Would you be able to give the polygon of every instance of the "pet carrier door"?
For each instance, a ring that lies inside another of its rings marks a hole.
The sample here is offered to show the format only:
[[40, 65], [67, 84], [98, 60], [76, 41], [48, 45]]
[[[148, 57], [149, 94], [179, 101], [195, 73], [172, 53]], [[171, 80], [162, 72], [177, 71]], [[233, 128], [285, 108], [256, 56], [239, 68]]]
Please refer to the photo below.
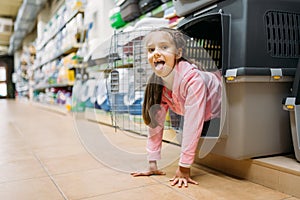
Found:
[[[227, 67], [228, 63], [228, 50], [226, 49], [228, 46], [228, 36], [229, 16], [221, 13], [215, 13], [183, 20], [179, 25], [179, 29], [189, 37], [185, 54], [186, 58], [195, 62], [201, 70], [208, 71], [212, 73], [222, 73], [222, 69]], [[212, 119], [205, 124], [199, 144], [199, 158], [203, 158], [209, 153], [210, 153], [220, 138], [224, 124], [224, 121], [226, 113], [226, 102], [222, 102], [220, 116], [219, 118]], [[223, 79], [222, 81], [222, 101], [226, 101], [225, 94], [226, 94]]]

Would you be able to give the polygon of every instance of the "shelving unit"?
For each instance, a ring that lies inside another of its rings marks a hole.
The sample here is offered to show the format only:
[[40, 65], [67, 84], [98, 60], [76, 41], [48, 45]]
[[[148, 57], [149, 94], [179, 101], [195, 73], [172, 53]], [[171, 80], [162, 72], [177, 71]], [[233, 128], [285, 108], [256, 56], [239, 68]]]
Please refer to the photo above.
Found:
[[85, 36], [85, 31], [83, 27], [83, 22], [84, 12], [82, 8], [77, 8], [75, 11], [66, 4], [62, 4], [43, 27], [43, 31], [38, 34], [35, 42], [37, 51], [35, 64], [31, 66], [33, 75], [30, 85], [32, 90], [31, 99], [37, 103], [48, 105], [52, 108], [56, 106], [59, 109], [71, 111], [72, 101], [72, 88], [74, 84], [78, 66], [77, 63], [77, 52], [82, 46]]
[[67, 18], [61, 25], [57, 26], [51, 30], [49, 30], [50, 34], [45, 36], [45, 37], [40, 38], [40, 41], [37, 41], [40, 43], [37, 47], [38, 50], [41, 50], [50, 40], [54, 39], [56, 35], [60, 33], [66, 26], [69, 22], [77, 16], [77, 14], [84, 14], [84, 11], [82, 10], [74, 10]]
[[34, 46], [34, 45], [31, 44], [29, 45], [24, 46], [22, 51], [16, 72], [14, 74], [14, 79], [16, 86], [16, 91], [18, 98], [29, 98], [30, 93], [30, 89], [29, 84], [32, 73], [31, 66], [35, 64], [34, 63], [36, 55], [36, 50]]
[[40, 108], [47, 110], [51, 110], [49, 111], [57, 113], [64, 115], [66, 115], [70, 112], [69, 111], [65, 106], [52, 104], [47, 104], [36, 102], [31, 102], [32, 104], [33, 105]]
[[53, 55], [54, 56], [49, 58], [45, 61], [44, 61], [41, 63], [35, 66], [33, 70], [35, 70], [45, 65], [62, 57], [62, 56], [66, 56], [72, 53], [78, 52], [76, 51], [83, 45], [80, 43], [75, 43], [75, 44], [66, 49], [64, 49], [60, 51], [57, 52], [57, 54]]

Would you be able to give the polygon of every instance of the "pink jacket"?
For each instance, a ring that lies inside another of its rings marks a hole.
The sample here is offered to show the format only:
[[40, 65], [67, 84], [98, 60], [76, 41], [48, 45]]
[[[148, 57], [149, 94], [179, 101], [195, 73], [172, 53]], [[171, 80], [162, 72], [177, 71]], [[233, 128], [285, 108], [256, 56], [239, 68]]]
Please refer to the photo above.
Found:
[[157, 113], [156, 118], [160, 125], [155, 128], [149, 128], [149, 134], [147, 144], [148, 160], [159, 160], [161, 157], [161, 151], [164, 122], [169, 107], [176, 113], [184, 116], [183, 135], [179, 165], [184, 166], [189, 166], [194, 162], [195, 153], [202, 130], [204, 122], [216, 117], [220, 117], [221, 105], [221, 74], [201, 71], [191, 64], [185, 61], [182, 61], [174, 67], [175, 73], [172, 92], [165, 87], [164, 86], [161, 105], [162, 109]]

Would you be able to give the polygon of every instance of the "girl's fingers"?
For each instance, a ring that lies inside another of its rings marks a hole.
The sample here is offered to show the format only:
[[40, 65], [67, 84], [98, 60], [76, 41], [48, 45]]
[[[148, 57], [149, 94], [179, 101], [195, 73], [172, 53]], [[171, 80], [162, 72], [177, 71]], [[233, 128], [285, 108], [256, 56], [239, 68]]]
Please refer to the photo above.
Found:
[[157, 175], [166, 175], [166, 173], [162, 171], [158, 170], [157, 173]]
[[166, 173], [160, 170], [155, 170], [157, 171], [153, 171], [149, 172], [149, 175], [165, 175]]
[[172, 181], [171, 185], [173, 186], [177, 184], [178, 184], [178, 187], [182, 187], [183, 184], [185, 187], [188, 187], [188, 183], [192, 183], [193, 184], [198, 185], [198, 182], [195, 181], [189, 177], [190, 178], [182, 178], [174, 177], [171, 179], [169, 180]]
[[178, 187], [182, 187], [182, 183], [184, 179], [185, 181], [185, 178], [179, 178], [178, 183]]
[[172, 183], [170, 184], [173, 186], [177, 184], [179, 180], [179, 178], [174, 178]]
[[189, 177], [188, 182], [193, 184], [198, 185], [198, 182], [194, 181], [194, 180], [190, 178]]
[[130, 174], [135, 177], [138, 176], [149, 176], [149, 172], [134, 172]]
[[159, 175], [165, 175], [166, 173], [162, 171], [158, 170], [154, 171], [140, 172], [133, 172], [130, 174], [134, 177], [140, 176], [144, 176]]
[[188, 180], [184, 178], [183, 182], [185, 187], [188, 187]]

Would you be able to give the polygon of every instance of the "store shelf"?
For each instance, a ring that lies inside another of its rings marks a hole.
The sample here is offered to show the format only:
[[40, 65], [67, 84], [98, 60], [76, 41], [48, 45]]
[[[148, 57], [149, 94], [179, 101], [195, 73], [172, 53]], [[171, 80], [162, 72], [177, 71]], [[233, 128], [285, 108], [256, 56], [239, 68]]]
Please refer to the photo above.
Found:
[[74, 84], [74, 82], [69, 82], [71, 83], [59, 84], [47, 84], [39, 85], [35, 87], [33, 87], [33, 90], [44, 90], [44, 89], [56, 87], [56, 88], [59, 87], [66, 87], [73, 86]]
[[85, 114], [85, 119], [96, 122], [107, 125], [112, 126], [112, 122], [111, 113], [103, 110], [92, 108], [86, 108], [85, 111], [84, 116]]
[[115, 66], [114, 69], [128, 68], [133, 68], [133, 63], [126, 63], [128, 64], [123, 64]]
[[47, 43], [55, 37], [58, 33], [62, 31], [63, 27], [64, 29], [68, 23], [79, 14], [79, 13], [84, 14], [84, 11], [82, 10], [78, 10], [74, 11], [66, 21], [55, 31], [48, 37], [50, 38], [44, 39], [46, 40], [42, 43], [37, 48], [38, 51], [44, 48]]
[[50, 62], [51, 62], [61, 57], [62, 56], [64, 56], [77, 51], [82, 45], [83, 44], [77, 43], [65, 49], [60, 52], [59, 52], [55, 55], [49, 59], [45, 61], [40, 64], [36, 65], [33, 70], [35, 70]]
[[19, 88], [21, 89], [17, 89], [15, 90], [19, 93], [24, 92], [28, 92], [29, 90], [29, 88]]
[[66, 115], [69, 113], [69, 112], [65, 105], [49, 104], [37, 102], [31, 102], [31, 104], [37, 107], [47, 110], [61, 114]]

